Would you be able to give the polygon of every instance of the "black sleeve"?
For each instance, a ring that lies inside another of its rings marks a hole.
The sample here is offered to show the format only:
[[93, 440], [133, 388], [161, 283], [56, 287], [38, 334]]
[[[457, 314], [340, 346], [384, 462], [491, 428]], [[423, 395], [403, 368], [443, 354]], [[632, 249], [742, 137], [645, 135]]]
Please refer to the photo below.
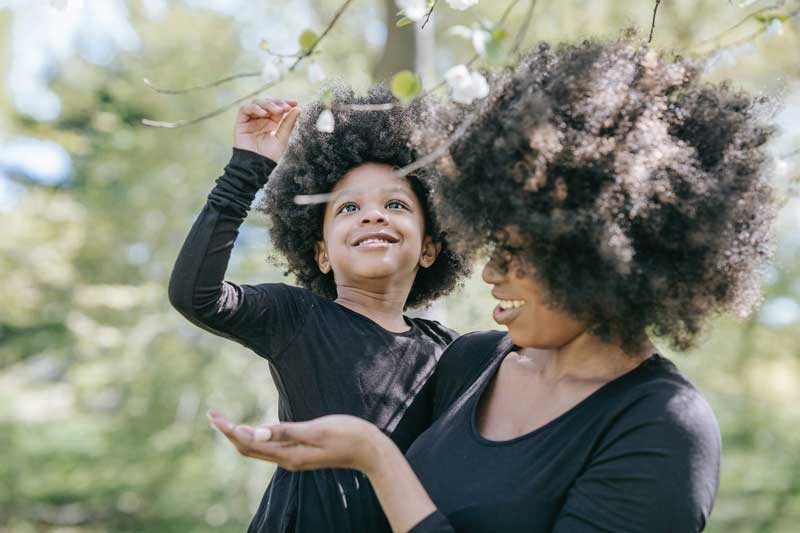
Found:
[[654, 394], [634, 405], [613, 426], [592, 459], [570, 489], [553, 531], [559, 533], [610, 531], [655, 532], [696, 532], [704, 529], [718, 487], [721, 443], [718, 425], [710, 407], [696, 390], [685, 389], [671, 394]]
[[446, 517], [440, 511], [436, 510], [429, 515], [416, 525], [410, 529], [408, 533], [455, 533], [454, 529]]
[[[259, 189], [264, 186], [276, 163], [254, 152], [234, 148], [232, 157], [187, 236], [172, 272], [169, 287], [169, 298], [172, 305], [191, 322], [209, 331], [244, 344], [266, 358], [280, 350], [284, 342], [292, 333], [293, 326], [301, 325], [309, 302], [304, 290], [279, 284], [241, 285], [223, 280], [238, 232]], [[272, 313], [272, 309], [279, 309], [280, 313]]]

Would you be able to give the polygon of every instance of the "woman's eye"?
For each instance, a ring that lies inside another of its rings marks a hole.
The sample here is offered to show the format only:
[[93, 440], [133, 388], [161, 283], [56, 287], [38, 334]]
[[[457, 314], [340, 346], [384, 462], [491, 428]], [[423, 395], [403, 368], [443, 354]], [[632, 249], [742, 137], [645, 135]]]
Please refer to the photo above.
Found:
[[402, 202], [394, 200], [393, 200], [389, 202], [388, 202], [386, 206], [387, 208], [392, 209], [404, 209], [407, 207]]
[[352, 203], [348, 203], [339, 208], [338, 214], [339, 213], [343, 213], [356, 211], [358, 210], [358, 206], [357, 205]]

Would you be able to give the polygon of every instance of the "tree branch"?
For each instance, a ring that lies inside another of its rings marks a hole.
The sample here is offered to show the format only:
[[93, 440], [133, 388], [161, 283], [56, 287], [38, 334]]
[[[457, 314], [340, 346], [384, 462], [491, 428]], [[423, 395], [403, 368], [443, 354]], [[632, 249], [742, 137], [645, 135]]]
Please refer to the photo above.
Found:
[[[233, 107], [248, 99], [258, 95], [265, 90], [275, 86], [283, 80], [282, 78], [274, 82], [263, 85], [257, 89], [247, 94], [212, 111], [192, 119], [185, 119], [172, 122], [164, 121], [158, 121], [147, 119], [142, 120], [142, 125], [171, 129], [191, 125], [216, 116], [221, 114]], [[318, 45], [331, 30], [345, 10], [349, 7], [353, 0], [345, 0], [340, 6], [327, 26], [313, 45], [307, 50], [297, 57], [293, 64], [289, 67], [288, 72], [292, 72], [305, 58], [313, 54]]]
[[716, 35], [712, 37], [699, 42], [692, 47], [696, 49], [710, 43], [717, 43], [724, 37], [742, 26], [752, 19], [766, 12], [778, 9], [785, 4], [785, 0], [778, 0], [772, 4], [759, 9], [747, 15], [737, 22], [737, 23]]
[[224, 78], [203, 84], [183, 89], [171, 89], [161, 88], [155, 85], [152, 81], [147, 78], [143, 79], [144, 84], [158, 93], [175, 95], [178, 94], [183, 94], [195, 91], [212, 88], [237, 79], [248, 77], [256, 77], [260, 75], [260, 72], [247, 72], [245, 73], [235, 74]]
[[514, 43], [511, 49], [511, 53], [517, 53], [519, 50], [532, 22], [534, 10], [537, 4], [537, 0], [531, 0], [527, 11], [526, 12], [523, 22], [514, 39]]
[[473, 113], [463, 121], [449, 138], [430, 153], [406, 166], [399, 169], [395, 173], [397, 176], [402, 177], [406, 176], [434, 162], [446, 154], [451, 145], [458, 140], [475, 121], [478, 117], [478, 113]]
[[156, 127], [169, 129], [182, 127], [194, 124], [221, 114], [233, 107], [246, 100], [256, 96], [265, 90], [274, 87], [284, 80], [282, 78], [274, 82], [263, 85], [257, 89], [247, 94], [212, 111], [192, 119], [185, 119], [172, 122], [164, 121], [157, 121], [149, 119], [142, 119], [142, 124], [146, 126]]
[[652, 42], [654, 32], [656, 23], [657, 12], [661, 2], [661, 0], [656, 0], [653, 12], [653, 14], [650, 32], [648, 42], [648, 44]]
[[297, 59], [289, 68], [289, 72], [292, 72], [304, 58], [310, 56], [325, 36], [329, 33], [340, 17], [349, 6], [353, 0], [345, 0], [338, 9], [329, 23], [317, 40], [306, 52], [299, 57]]
[[439, 0], [434, 0], [434, 1], [429, 10], [424, 21], [423, 22], [420, 29], [424, 29], [431, 17], [438, 1]]
[[781, 159], [785, 159], [792, 158], [796, 156], [800, 155], [800, 148], [799, 148], [792, 151], [786, 153], [779, 156]]

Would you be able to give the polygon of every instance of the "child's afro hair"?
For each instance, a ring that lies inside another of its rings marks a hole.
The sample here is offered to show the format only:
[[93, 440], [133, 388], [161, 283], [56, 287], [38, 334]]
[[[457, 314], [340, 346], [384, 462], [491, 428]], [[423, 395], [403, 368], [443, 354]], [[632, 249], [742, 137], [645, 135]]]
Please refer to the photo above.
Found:
[[[410, 137], [419, 124], [421, 101], [402, 106], [383, 83], [373, 87], [363, 96], [358, 96], [350, 89], [341, 84], [331, 84], [328, 89], [332, 98], [328, 103], [334, 116], [335, 128], [332, 134], [318, 131], [316, 124], [319, 115], [327, 106], [321, 100], [307, 106], [295, 127], [288, 149], [271, 175], [266, 192], [256, 208], [270, 217], [272, 223], [270, 233], [272, 245], [280, 252], [290, 274], [294, 275], [300, 285], [328, 299], [336, 299], [337, 293], [333, 273], [323, 274], [318, 267], [315, 257], [315, 243], [322, 240], [324, 205], [297, 205], [294, 200], [296, 195], [321, 194], [330, 192], [343, 175], [359, 165], [369, 162], [387, 164], [400, 169], [422, 156], [410, 145]], [[471, 266], [465, 255], [457, 253], [449, 247], [430, 200], [432, 184], [436, 182], [431, 168], [406, 177], [423, 207], [427, 233], [443, 247], [432, 267], [419, 269], [406, 303], [411, 308], [425, 305], [453, 290], [469, 273]], [[389, 109], [381, 108], [382, 104], [392, 104]]]
[[451, 132], [458, 114], [475, 120], [438, 166], [445, 176], [437, 189], [443, 199], [440, 219], [450, 232], [451, 244], [522, 259], [542, 286], [550, 304], [585, 322], [602, 339], [619, 341], [628, 350], [638, 349], [650, 333], [668, 340], [678, 349], [690, 348], [708, 316], [725, 310], [745, 315], [760, 301], [760, 269], [771, 254], [771, 228], [776, 209], [764, 145], [773, 133], [769, 122], [770, 102], [724, 85], [701, 82], [701, 66], [681, 58], [671, 58], [624, 38], [611, 42], [589, 41], [552, 47], [544, 43], [524, 55], [519, 65], [495, 77], [491, 94], [476, 107], [450, 108], [448, 129], [432, 126], [426, 142], [438, 143]]

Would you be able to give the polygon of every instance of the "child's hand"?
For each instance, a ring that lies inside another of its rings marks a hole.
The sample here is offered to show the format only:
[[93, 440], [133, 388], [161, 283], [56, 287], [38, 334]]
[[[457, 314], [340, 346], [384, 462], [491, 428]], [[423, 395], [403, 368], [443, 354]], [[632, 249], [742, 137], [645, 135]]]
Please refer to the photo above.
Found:
[[296, 101], [276, 99], [256, 99], [250, 103], [241, 105], [236, 120], [234, 135], [234, 147], [256, 152], [277, 162], [286, 150], [290, 134], [301, 112]]

